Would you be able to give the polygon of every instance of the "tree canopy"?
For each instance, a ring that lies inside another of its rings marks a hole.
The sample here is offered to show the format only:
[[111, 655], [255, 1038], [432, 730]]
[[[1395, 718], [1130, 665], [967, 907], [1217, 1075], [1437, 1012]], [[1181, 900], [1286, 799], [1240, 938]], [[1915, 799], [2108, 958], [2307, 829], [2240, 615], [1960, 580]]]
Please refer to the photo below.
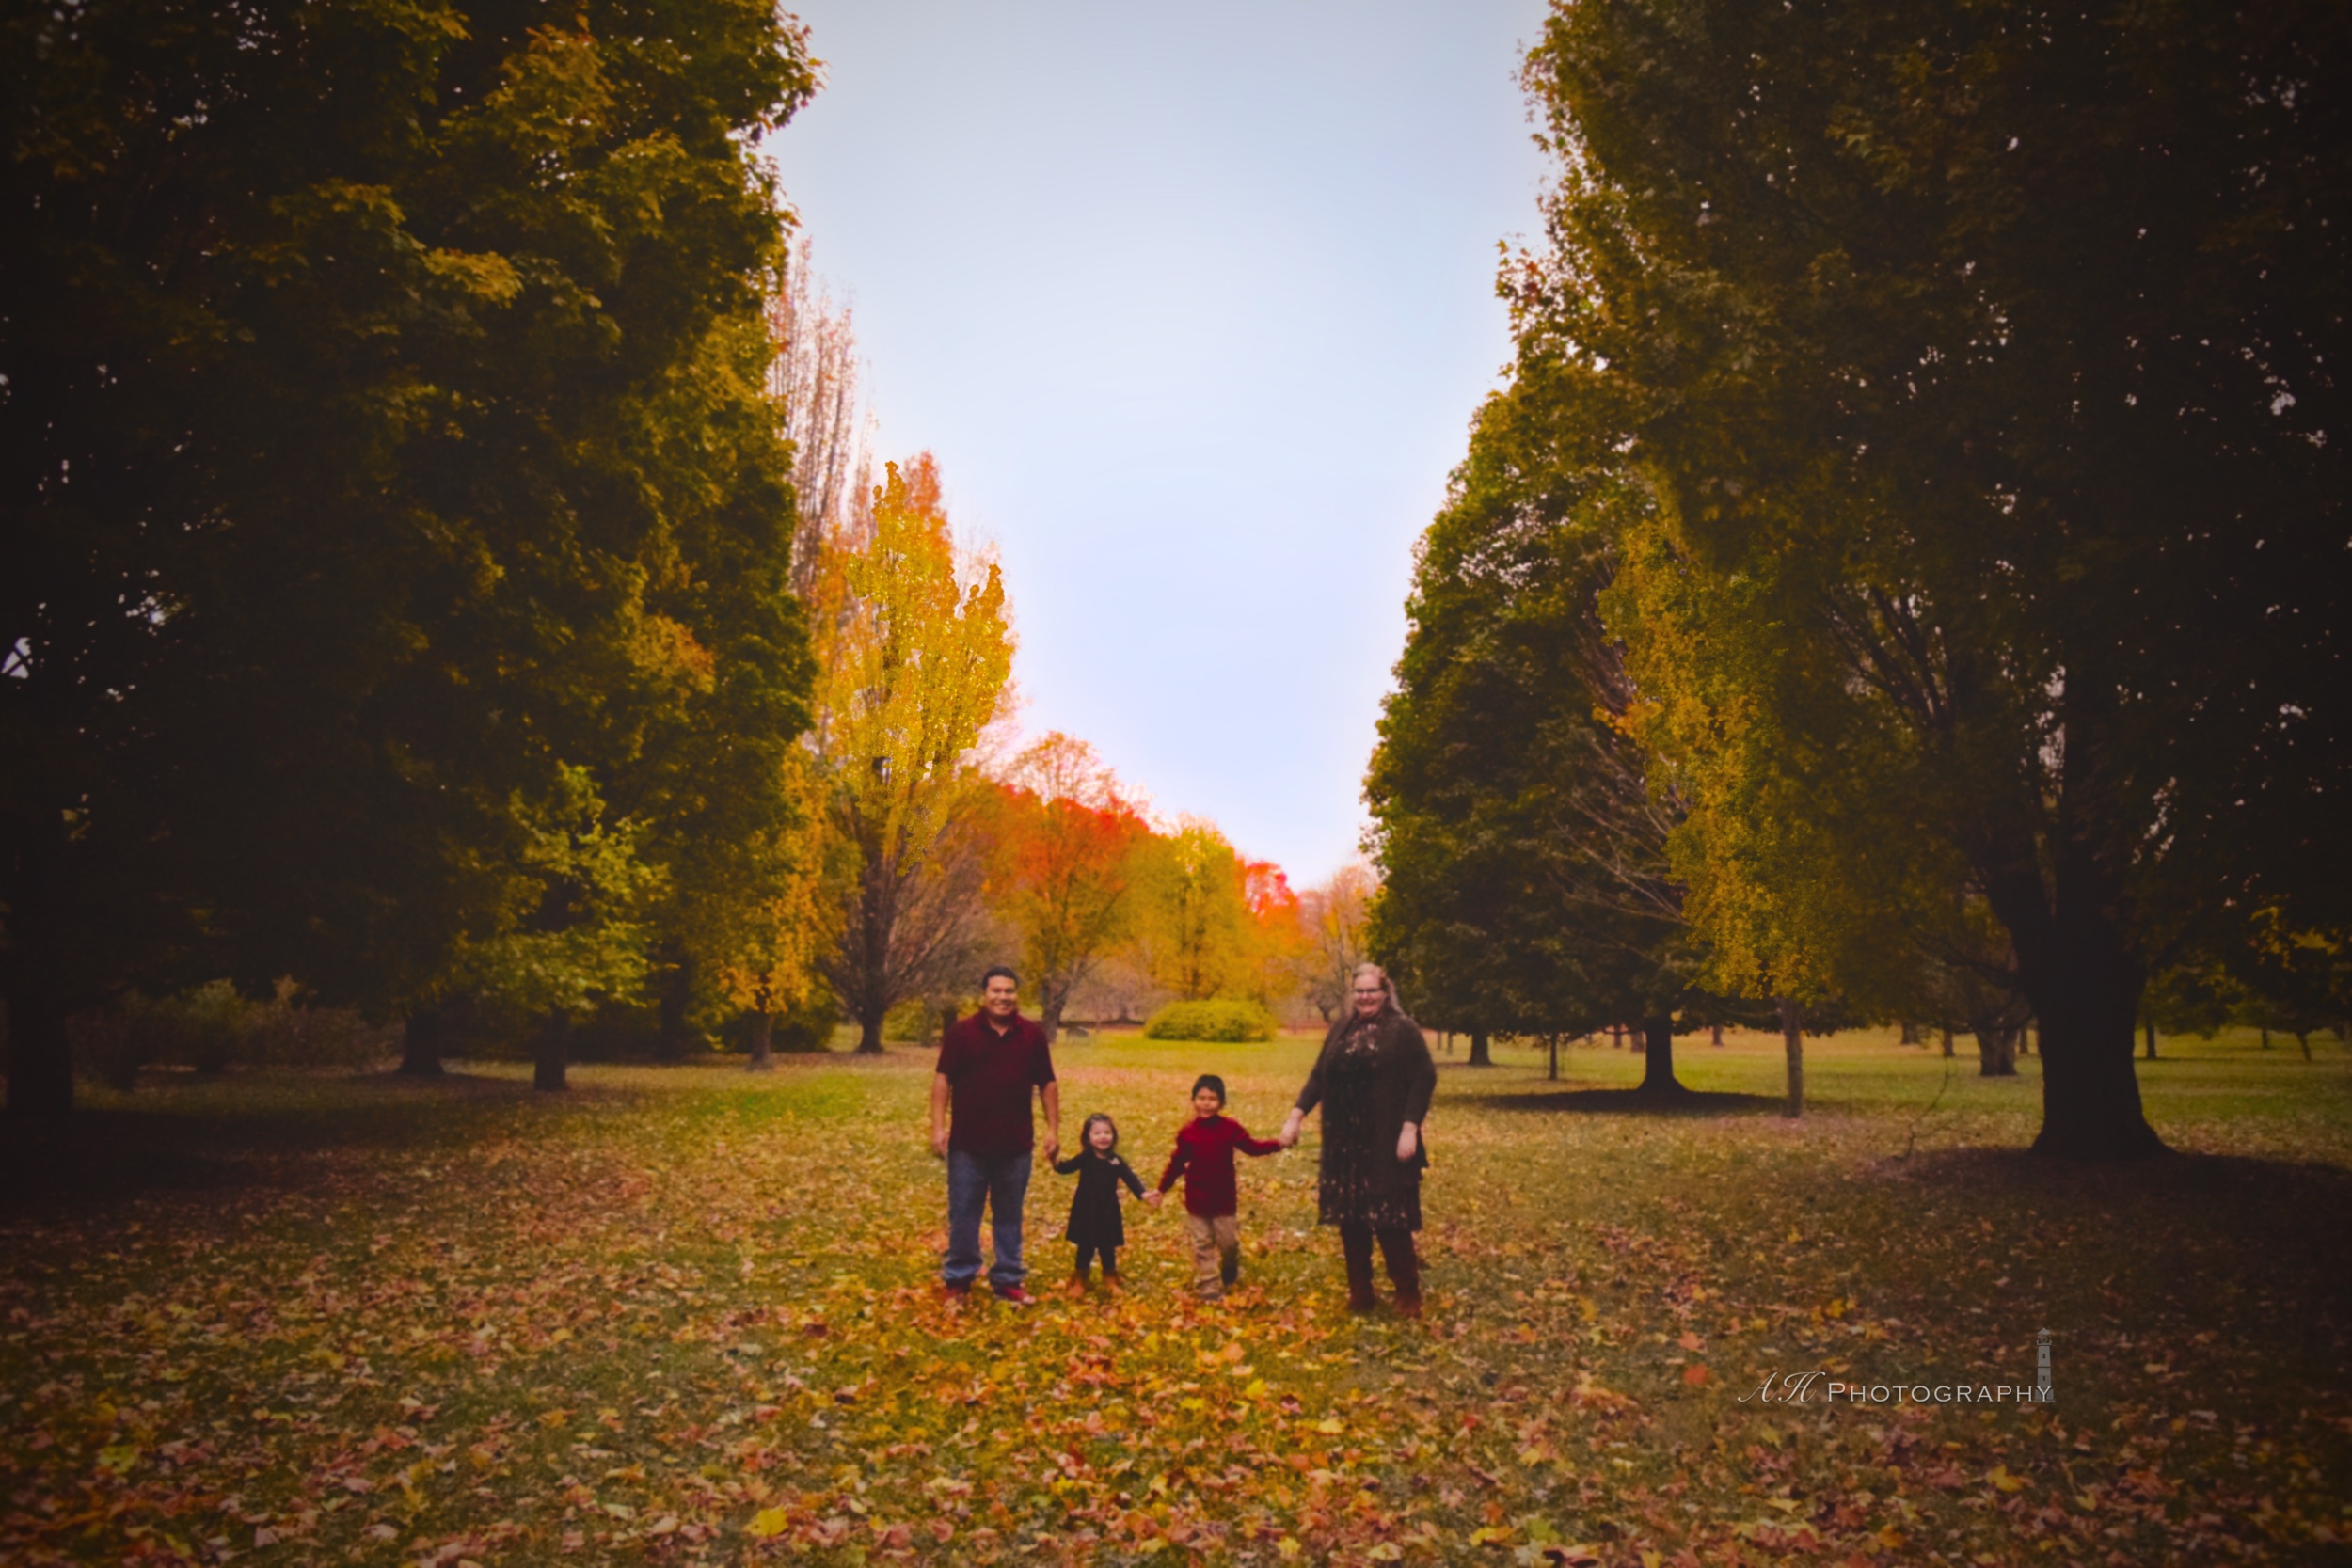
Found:
[[[1518, 351], [1512, 384], [1482, 415], [1466, 474], [1424, 550], [1415, 636], [1374, 772], [1375, 798], [1421, 753], [1437, 786], [1483, 764], [1422, 693], [1473, 689], [1511, 645], [1427, 628], [1517, 625], [1563, 581], [1526, 563], [1535, 540], [1583, 507], [1606, 635], [1622, 644], [1630, 698], [1614, 731], [1641, 742], [1651, 797], [1676, 807], [1670, 866], [1717, 978], [1750, 990], [1847, 994], [1875, 1005], [1919, 992], [1933, 963], [2012, 989], [2041, 1022], [2047, 1151], [2118, 1156], [2154, 1148], [2132, 1076], [2132, 1026], [2147, 974], [2199, 944], [2344, 927], [2344, 647], [2329, 609], [2349, 588], [2339, 373], [2345, 345], [2345, 34], [2316, 3], [2257, 8], [1902, 4], [1821, 10], [1613, 0], [1555, 8], [1526, 78], [1561, 170], [1542, 248], [1505, 267]], [[1434, 885], [1473, 912], [1502, 895], [1485, 884], [1523, 863], [1494, 835], [1436, 845]], [[1542, 765], [1492, 798], [1506, 815], [1594, 776], [1577, 762]], [[1390, 829], [1391, 888], [1411, 887], [1423, 846], [1405, 817]], [[1431, 586], [1489, 560], [1480, 589], [1502, 603], [1454, 610]], [[1465, 991], [1495, 1006], [1510, 987], [1482, 974]], [[1550, 973], [1596, 949], [1578, 941]]]
[[801, 40], [767, 7], [727, 0], [656, 8], [418, 4], [201, 8], [110, 0], [0, 23], [9, 156], [0, 188], [10, 241], [0, 275], [0, 641], [8, 667], [0, 686], [0, 872], [13, 1108], [56, 1110], [71, 1101], [63, 1014], [134, 983], [293, 974], [323, 993], [397, 1012], [450, 983], [461, 957], [547, 914], [547, 833], [596, 800], [604, 842], [654, 861], [691, 853], [694, 820], [774, 821], [779, 800], [763, 767], [803, 721], [804, 634], [783, 584], [792, 524], [786, 448], [765, 394], [760, 300], [780, 257], [782, 208], [745, 138], [781, 122], [815, 87]]

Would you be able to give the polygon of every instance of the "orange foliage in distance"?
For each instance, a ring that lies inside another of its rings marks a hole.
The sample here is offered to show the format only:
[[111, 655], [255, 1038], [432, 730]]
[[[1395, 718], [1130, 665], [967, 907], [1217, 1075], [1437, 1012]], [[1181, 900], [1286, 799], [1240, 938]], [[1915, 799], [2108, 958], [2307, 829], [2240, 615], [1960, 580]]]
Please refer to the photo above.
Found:
[[1123, 940], [1131, 925], [1135, 850], [1151, 836], [1149, 824], [1089, 744], [1056, 731], [1021, 752], [1007, 770], [995, 814], [998, 831], [990, 879], [991, 900], [1019, 934], [1025, 969], [1038, 997], [1041, 1022], [1050, 1040], [1057, 1036], [1062, 1012], [1072, 993]]

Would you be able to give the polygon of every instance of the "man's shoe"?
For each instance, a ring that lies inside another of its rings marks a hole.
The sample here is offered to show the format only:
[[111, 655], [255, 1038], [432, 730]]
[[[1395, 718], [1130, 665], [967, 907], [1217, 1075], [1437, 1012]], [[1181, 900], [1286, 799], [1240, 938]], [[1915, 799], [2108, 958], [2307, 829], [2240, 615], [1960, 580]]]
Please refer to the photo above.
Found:
[[1397, 1314], [1401, 1317], [1408, 1319], [1419, 1319], [1422, 1314], [1422, 1302], [1419, 1296], [1400, 1296], [1395, 1299], [1394, 1305]]
[[1377, 1310], [1377, 1297], [1369, 1290], [1359, 1291], [1351, 1291], [1348, 1302], [1348, 1311], [1359, 1315], [1368, 1315]]
[[1003, 1288], [992, 1287], [992, 1291], [998, 1300], [1011, 1306], [1026, 1307], [1037, 1304], [1038, 1298], [1020, 1285]]

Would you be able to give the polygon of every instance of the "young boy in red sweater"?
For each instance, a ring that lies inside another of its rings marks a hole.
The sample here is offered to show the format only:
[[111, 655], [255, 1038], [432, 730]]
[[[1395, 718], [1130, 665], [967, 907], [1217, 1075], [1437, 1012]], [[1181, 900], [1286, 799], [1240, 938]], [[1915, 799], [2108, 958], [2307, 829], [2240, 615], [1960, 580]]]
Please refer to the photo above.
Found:
[[1239, 1260], [1234, 1149], [1238, 1148], [1255, 1157], [1279, 1152], [1283, 1146], [1277, 1140], [1253, 1139], [1239, 1124], [1222, 1114], [1226, 1098], [1224, 1082], [1216, 1074], [1202, 1074], [1197, 1081], [1192, 1093], [1194, 1119], [1179, 1131], [1174, 1150], [1158, 1184], [1157, 1193], [1166, 1194], [1182, 1175], [1185, 1184], [1184, 1200], [1194, 1256], [1196, 1293], [1203, 1300], [1217, 1300], [1238, 1279]]

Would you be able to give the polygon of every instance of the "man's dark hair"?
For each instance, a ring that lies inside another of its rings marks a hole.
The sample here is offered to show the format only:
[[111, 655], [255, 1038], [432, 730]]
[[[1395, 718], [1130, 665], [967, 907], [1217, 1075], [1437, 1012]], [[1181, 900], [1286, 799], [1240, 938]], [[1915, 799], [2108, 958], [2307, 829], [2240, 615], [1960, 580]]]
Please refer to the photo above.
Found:
[[990, 981], [1000, 976], [1012, 981], [1017, 987], [1019, 982], [1017, 974], [1009, 966], [1000, 964], [990, 967], [982, 975], [982, 987], [984, 990]]

